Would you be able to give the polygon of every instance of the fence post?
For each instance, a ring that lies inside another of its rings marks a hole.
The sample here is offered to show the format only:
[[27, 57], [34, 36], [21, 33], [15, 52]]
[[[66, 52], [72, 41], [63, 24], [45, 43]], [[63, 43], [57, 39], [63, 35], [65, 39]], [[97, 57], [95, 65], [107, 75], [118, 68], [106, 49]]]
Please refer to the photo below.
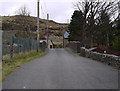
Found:
[[10, 49], [10, 56], [12, 59], [13, 55], [13, 35], [11, 38]]

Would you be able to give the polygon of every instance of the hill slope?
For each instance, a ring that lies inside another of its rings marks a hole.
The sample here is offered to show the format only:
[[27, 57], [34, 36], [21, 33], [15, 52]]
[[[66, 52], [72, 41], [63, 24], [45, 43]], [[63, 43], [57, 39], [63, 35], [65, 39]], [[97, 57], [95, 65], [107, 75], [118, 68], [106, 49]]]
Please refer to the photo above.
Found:
[[[23, 37], [23, 35], [26, 32], [27, 35], [24, 35], [24, 36], [28, 37], [33, 36], [31, 37], [36, 38], [37, 22], [37, 17], [27, 16], [21, 16], [17, 15], [15, 16], [3, 16], [2, 19], [2, 29], [3, 31], [7, 31], [8, 33], [8, 31], [14, 34], [15, 34], [20, 37]], [[68, 24], [63, 24], [52, 21], [54, 20], [50, 20], [48, 21], [49, 29], [49, 35], [51, 39], [52, 37], [54, 42], [54, 38], [56, 41], [56, 38], [60, 38], [61, 40], [62, 36], [62, 29], [66, 29], [68, 28]], [[39, 38], [46, 38], [47, 33], [46, 28], [47, 30], [46, 22], [47, 24], [47, 20], [43, 19], [39, 19], [40, 23], [40, 35], [41, 37]]]
[[[21, 24], [24, 19], [26, 21], [33, 24], [31, 25], [34, 27], [38, 26], [37, 25], [37, 18], [36, 17], [28, 16], [23, 17], [18, 15], [14, 16], [3, 16], [2, 19], [3, 26], [3, 30], [11, 30], [9, 29], [14, 30], [18, 28], [19, 30], [19, 27], [14, 27], [17, 26], [18, 26], [18, 25], [21, 21]], [[69, 24], [65, 24], [54, 22], [53, 20], [49, 20], [48, 24], [51, 29], [57, 29], [63, 27], [67, 27], [68, 25]], [[45, 29], [46, 27], [47, 20], [44, 19], [40, 19], [40, 29]], [[19, 23], [18, 20], [21, 20]], [[34, 30], [33, 30], [31, 31], [36, 31]], [[9, 26], [12, 25], [11, 27]]]

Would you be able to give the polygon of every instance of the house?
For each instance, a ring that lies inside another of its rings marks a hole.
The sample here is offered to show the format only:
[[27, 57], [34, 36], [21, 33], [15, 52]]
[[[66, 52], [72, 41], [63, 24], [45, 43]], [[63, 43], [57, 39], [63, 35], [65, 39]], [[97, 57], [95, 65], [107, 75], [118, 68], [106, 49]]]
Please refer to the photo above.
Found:
[[[47, 48], [53, 48], [53, 44], [52, 40], [48, 40], [48, 44]], [[47, 45], [47, 40], [40, 40], [41, 45], [44, 41]]]
[[68, 32], [64, 32], [64, 36], [63, 45], [65, 49], [66, 45], [70, 42], [68, 41], [69, 33]]

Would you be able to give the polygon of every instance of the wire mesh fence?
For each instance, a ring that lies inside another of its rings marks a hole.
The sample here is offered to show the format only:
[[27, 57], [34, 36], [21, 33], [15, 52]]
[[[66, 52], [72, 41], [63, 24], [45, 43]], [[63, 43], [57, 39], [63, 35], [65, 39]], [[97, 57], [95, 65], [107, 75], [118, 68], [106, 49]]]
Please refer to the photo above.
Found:
[[[12, 34], [4, 32], [3, 31], [3, 35], [2, 39], [3, 43], [1, 44], [3, 44], [2, 49], [3, 53], [3, 57], [5, 55], [10, 55], [8, 56], [13, 57], [14, 54], [18, 54], [22, 52], [25, 52], [23, 53], [35, 50], [37, 50], [37, 40], [32, 39], [30, 38], [26, 38], [16, 37]], [[40, 44], [39, 47], [39, 49], [44, 50], [46, 48], [46, 44]]]

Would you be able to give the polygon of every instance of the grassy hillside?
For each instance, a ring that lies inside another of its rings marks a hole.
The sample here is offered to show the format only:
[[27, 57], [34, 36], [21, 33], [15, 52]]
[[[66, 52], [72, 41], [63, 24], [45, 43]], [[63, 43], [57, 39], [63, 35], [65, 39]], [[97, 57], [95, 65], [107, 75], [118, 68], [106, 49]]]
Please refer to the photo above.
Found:
[[[17, 15], [15, 16], [3, 16], [2, 19], [2, 29], [3, 31], [7, 31], [8, 33], [8, 31], [14, 34], [19, 37], [31, 37], [35, 39], [36, 39], [37, 22], [37, 17], [27, 16], [21, 16]], [[61, 42], [62, 34], [62, 29], [67, 29], [68, 25], [69, 24], [63, 24], [52, 21], [54, 20], [50, 20], [48, 21], [49, 29], [49, 35], [50, 37], [54, 36], [54, 38], [49, 38], [53, 40], [54, 43], [54, 40], [57, 40], [58, 42], [59, 38]], [[47, 27], [46, 25], [47, 21], [44, 19], [39, 19], [40, 23], [40, 38], [45, 38], [47, 34], [47, 30], [46, 32]]]
[[[22, 17], [17, 15], [15, 16], [3, 16], [2, 19], [3, 26], [3, 30], [17, 30], [15, 29], [19, 30], [20, 29], [18, 25], [19, 25], [20, 21], [18, 24], [17, 20], [23, 20], [24, 19], [28, 22], [29, 22], [30, 25], [31, 23], [33, 28], [31, 28], [31, 31], [37, 31], [35, 30], [37, 26], [37, 18], [36, 17], [28, 16]], [[52, 21], [54, 20], [49, 20], [48, 24], [50, 29], [54, 29], [52, 30], [56, 29], [60, 29], [62, 27], [66, 27], [69, 25], [67, 24], [63, 24]], [[44, 19], [40, 19], [40, 29], [46, 29], [46, 25], [47, 21]]]

